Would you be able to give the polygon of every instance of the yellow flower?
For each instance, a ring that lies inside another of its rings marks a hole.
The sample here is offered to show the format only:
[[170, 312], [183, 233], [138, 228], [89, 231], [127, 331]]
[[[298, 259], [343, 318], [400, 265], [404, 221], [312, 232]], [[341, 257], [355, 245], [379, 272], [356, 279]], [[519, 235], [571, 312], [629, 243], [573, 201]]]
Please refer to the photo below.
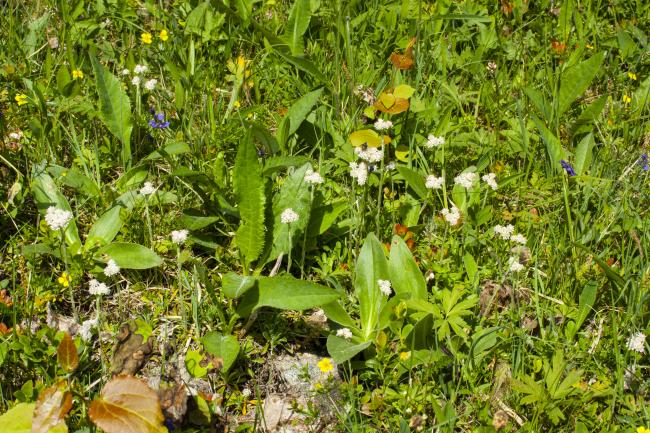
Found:
[[628, 74], [627, 74], [630, 79], [636, 81], [637, 79], [637, 77], [635, 73], [633, 72], [628, 72]]
[[624, 104], [629, 104], [631, 101], [632, 100], [630, 96], [626, 95], [623, 95], [623, 96], [622, 100]]
[[64, 287], [69, 287], [70, 281], [70, 277], [68, 273], [67, 272], [63, 272], [59, 278], [57, 279], [58, 283], [62, 285]]
[[636, 432], [639, 433], [650, 433], [650, 428], [647, 428], [643, 426], [641, 426], [637, 428]]
[[21, 106], [28, 103], [26, 95], [21, 93], [22, 94], [16, 94], [14, 98], [18, 106]]
[[160, 40], [164, 41], [163, 42], [167, 41], [169, 37], [168, 33], [166, 29], [164, 29], [160, 31], [158, 36]]
[[405, 361], [411, 358], [411, 352], [409, 351], [404, 351], [399, 354], [399, 357], [401, 361]]
[[151, 44], [152, 42], [152, 36], [150, 33], [146, 32], [145, 32], [141, 34], [141, 42], [145, 44]]
[[321, 372], [326, 373], [333, 370], [334, 367], [330, 359], [331, 358], [323, 358], [323, 359], [319, 361], [317, 365], [321, 371]]
[[233, 104], [234, 107], [236, 108], [240, 108], [241, 104], [237, 99]]
[[73, 79], [83, 79], [84, 77], [84, 73], [80, 70], [74, 70], [73, 69], [72, 74]]

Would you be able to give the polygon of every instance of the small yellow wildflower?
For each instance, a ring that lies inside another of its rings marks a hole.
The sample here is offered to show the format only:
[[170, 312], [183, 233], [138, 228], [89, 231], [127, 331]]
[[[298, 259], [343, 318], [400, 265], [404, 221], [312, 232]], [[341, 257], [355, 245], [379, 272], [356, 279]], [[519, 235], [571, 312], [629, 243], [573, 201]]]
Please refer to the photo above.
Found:
[[57, 280], [59, 284], [60, 284], [64, 287], [69, 287], [70, 281], [70, 276], [67, 272], [63, 272], [59, 278]]
[[650, 428], [647, 428], [643, 426], [641, 426], [637, 428], [636, 432], [639, 433], [650, 433]]
[[166, 29], [164, 29], [160, 31], [158, 36], [160, 40], [164, 42], [168, 40], [169, 36], [169, 35]]
[[72, 75], [73, 79], [82, 79], [84, 78], [84, 74], [83, 71], [77, 69], [72, 71]]
[[141, 42], [145, 44], [151, 44], [152, 42], [152, 37], [151, 33], [145, 32], [141, 34]]
[[632, 100], [630, 96], [626, 95], [623, 95], [623, 96], [622, 100], [624, 104], [629, 104], [631, 101]]
[[594, 46], [591, 44], [587, 43], [585, 46], [587, 49], [592, 50], [593, 50]]
[[636, 81], [637, 79], [637, 77], [635, 73], [633, 72], [628, 72], [628, 76], [631, 80]]
[[26, 95], [21, 93], [22, 94], [16, 94], [14, 98], [18, 106], [21, 106], [28, 103]]
[[409, 351], [402, 351], [404, 352], [400, 352], [399, 357], [401, 361], [405, 361], [411, 358], [411, 352]]
[[323, 359], [319, 361], [317, 365], [321, 371], [321, 372], [326, 373], [333, 370], [334, 367], [330, 359], [331, 358], [323, 358]]
[[241, 104], [237, 99], [233, 104], [234, 108], [240, 108]]

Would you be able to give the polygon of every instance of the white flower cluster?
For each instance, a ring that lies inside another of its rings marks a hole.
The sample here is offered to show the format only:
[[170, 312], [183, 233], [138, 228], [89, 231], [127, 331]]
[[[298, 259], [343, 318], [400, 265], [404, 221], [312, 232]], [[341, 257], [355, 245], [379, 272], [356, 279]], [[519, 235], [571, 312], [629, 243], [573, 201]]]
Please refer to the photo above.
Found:
[[522, 271], [525, 267], [520, 262], [518, 257], [510, 257], [508, 262], [509, 270], [509, 271], [514, 273]]
[[498, 186], [497, 182], [496, 181], [496, 174], [494, 173], [489, 173], [485, 175], [483, 175], [481, 179], [489, 185], [493, 190], [497, 190]]
[[368, 168], [365, 162], [355, 163], [357, 162], [351, 162], [349, 166], [350, 166], [351, 172], [350, 174], [352, 178], [356, 179], [357, 183], [362, 186], [366, 183], [368, 176]]
[[478, 174], [477, 174], [473, 172], [469, 172], [465, 173], [462, 173], [455, 177], [454, 179], [455, 183], [460, 185], [467, 189], [471, 189], [473, 185], [473, 184], [478, 178]]
[[295, 222], [299, 220], [299, 214], [298, 214], [291, 208], [287, 208], [282, 212], [280, 217], [281, 223], [286, 224], [290, 224]]
[[383, 159], [384, 153], [381, 149], [377, 148], [369, 147], [365, 150], [360, 147], [355, 148], [355, 152], [359, 158], [370, 163], [375, 163], [380, 161]]
[[102, 296], [103, 295], [108, 295], [110, 292], [110, 290], [106, 284], [99, 281], [95, 279], [91, 279], [89, 283], [89, 293], [92, 295]]
[[437, 177], [434, 175], [428, 175], [426, 178], [425, 183], [425, 187], [429, 189], [442, 189], [444, 184], [444, 178], [442, 177]]
[[646, 335], [642, 332], [638, 332], [633, 334], [628, 338], [627, 343], [627, 349], [634, 351], [641, 353], [645, 353], [645, 349]]
[[181, 230], [176, 230], [171, 232], [171, 238], [172, 242], [176, 244], [180, 244], [184, 243], [187, 239], [189, 233], [187, 229], [183, 229]]
[[526, 237], [520, 234], [514, 234], [514, 226], [510, 224], [506, 225], [507, 226], [496, 225], [493, 230], [501, 239], [506, 240], [510, 240], [517, 243], [524, 245], [527, 243]]
[[50, 206], [46, 211], [45, 220], [50, 229], [56, 231], [65, 228], [71, 220], [72, 220], [73, 216], [72, 212], [61, 209], [54, 206]]
[[457, 225], [461, 217], [461, 215], [459, 209], [454, 205], [453, 204], [451, 209], [442, 209], [441, 213], [445, 219], [449, 224], [453, 226]]
[[158, 82], [157, 79], [152, 79], [145, 81], [145, 82], [143, 86], [146, 90], [153, 91]]
[[438, 147], [446, 142], [444, 137], [438, 137], [432, 134], [429, 134], [427, 138], [425, 145], [426, 148], [431, 149], [435, 147]]
[[344, 339], [349, 340], [353, 337], [353, 335], [350, 329], [346, 328], [342, 328], [338, 330], [337, 329], [336, 336], [339, 337], [340, 337]]
[[116, 275], [120, 273], [120, 268], [118, 264], [113, 259], [109, 259], [103, 271], [103, 272], [105, 276], [110, 277]]
[[139, 191], [141, 195], [149, 195], [153, 194], [156, 190], [157, 189], [153, 186], [152, 182], [145, 182], [143, 186]]
[[386, 296], [390, 296], [392, 294], [392, 290], [390, 281], [386, 280], [382, 280], [380, 278], [377, 282], [379, 289], [382, 294]]
[[305, 172], [304, 181], [310, 184], [320, 184], [324, 182], [324, 180], [322, 176], [317, 172], [315, 172], [310, 168]]
[[90, 341], [90, 340], [92, 336], [92, 329], [96, 327], [98, 323], [97, 319], [91, 319], [84, 321], [81, 325], [78, 332], [82, 339], [82, 340], [87, 341], [85, 342]]
[[[134, 75], [130, 82], [137, 87], [139, 86], [142, 80], [142, 75], [148, 71], [148, 66], [144, 65], [137, 64], [134, 68], [133, 73]], [[147, 90], [151, 91], [155, 89], [158, 81], [155, 79], [151, 79], [144, 82], [143, 87]], [[130, 75], [130, 71], [127, 69], [122, 70], [122, 75], [126, 76]]]
[[380, 118], [374, 124], [375, 129], [379, 131], [381, 131], [389, 129], [393, 126], [393, 123], [389, 120], [384, 120]]

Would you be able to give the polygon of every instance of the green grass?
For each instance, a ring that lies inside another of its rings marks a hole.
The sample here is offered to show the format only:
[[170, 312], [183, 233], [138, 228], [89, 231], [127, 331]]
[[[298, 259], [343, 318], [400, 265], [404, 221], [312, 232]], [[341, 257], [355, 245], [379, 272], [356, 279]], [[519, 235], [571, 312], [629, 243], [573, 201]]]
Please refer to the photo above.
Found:
[[[73, 399], [59, 432], [111, 431], [89, 408], [111, 381], [111, 370], [147, 378], [156, 370], [170, 386], [180, 382], [174, 368], [184, 356], [188, 374], [201, 377], [214, 395], [189, 398], [211, 419], [206, 424], [189, 415], [173, 421], [177, 431], [216, 431], [224, 423], [243, 431], [261, 431], [261, 406], [278, 381], [269, 366], [278, 355], [308, 352], [336, 360], [341, 383], [326, 383], [310, 393], [337, 400], [332, 414], [306, 407], [311, 424], [342, 432], [566, 431], [635, 432], [650, 426], [650, 380], [647, 335], [650, 330], [650, 226], [648, 182], [650, 63], [648, 56], [650, 8], [644, 1], [439, 1], [243, 0], [224, 2], [176, 1], [62, 1], [0, 2], [0, 253], [0, 413], [0, 423], [23, 419], [58, 386]], [[377, 131], [383, 154], [364, 178], [352, 178], [350, 164], [361, 161], [349, 135], [372, 126], [378, 118], [393, 121], [390, 130]], [[142, 371], [117, 370], [121, 326], [128, 322], [151, 348]], [[409, 109], [390, 115], [369, 107], [368, 95], [392, 108], [392, 91], [400, 85]], [[46, 214], [51, 205], [71, 212], [72, 219], [62, 230], [53, 230]], [[61, 355], [65, 331], [73, 337], [79, 365]], [[511, 224], [524, 243], [500, 239], [493, 227]], [[413, 57], [413, 67], [399, 70], [388, 60], [394, 52]], [[107, 284], [111, 294], [96, 297], [87, 291], [92, 278]], [[328, 318], [327, 328], [310, 326], [310, 316], [321, 308]], [[469, 190], [454, 182], [460, 173], [478, 174]], [[429, 174], [445, 178], [440, 190], [424, 186]], [[322, 175], [323, 183], [308, 184], [304, 178], [308, 168]], [[102, 273], [111, 258], [122, 268], [116, 276]], [[289, 207], [298, 214], [297, 222], [284, 223], [281, 214]], [[440, 211], [456, 207], [460, 216], [454, 225]], [[186, 241], [175, 243], [170, 236], [174, 230], [188, 230]], [[498, 186], [495, 191], [480, 177], [494, 172]], [[443, 145], [427, 147], [429, 134], [445, 138]], [[381, 293], [379, 279], [391, 282], [391, 296]], [[86, 323], [87, 336], [75, 325], [61, 326], [62, 321]], [[640, 344], [632, 351], [628, 341], [639, 332]], [[147, 65], [147, 71], [136, 75], [135, 65]]]

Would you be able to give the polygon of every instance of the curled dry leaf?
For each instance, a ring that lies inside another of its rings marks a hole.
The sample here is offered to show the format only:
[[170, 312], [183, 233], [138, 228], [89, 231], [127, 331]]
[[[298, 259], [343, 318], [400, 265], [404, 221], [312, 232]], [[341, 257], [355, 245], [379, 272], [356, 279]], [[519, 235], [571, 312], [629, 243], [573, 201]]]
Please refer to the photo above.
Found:
[[32, 424], [31, 433], [47, 433], [53, 431], [67, 431], [67, 427], [65, 423], [65, 417], [72, 407], [72, 398], [71, 394], [67, 389], [65, 382], [62, 381], [41, 392], [35, 406]]
[[163, 425], [164, 419], [156, 392], [150, 389], [144, 381], [131, 376], [117, 376], [107, 383], [102, 390], [100, 397], [92, 402], [88, 414], [91, 420], [99, 427], [107, 433], [167, 433], [167, 429]]
[[69, 333], [65, 333], [63, 338], [60, 343], [57, 349], [57, 357], [59, 365], [67, 372], [70, 373], [74, 371], [78, 367], [79, 360], [76, 347]]

